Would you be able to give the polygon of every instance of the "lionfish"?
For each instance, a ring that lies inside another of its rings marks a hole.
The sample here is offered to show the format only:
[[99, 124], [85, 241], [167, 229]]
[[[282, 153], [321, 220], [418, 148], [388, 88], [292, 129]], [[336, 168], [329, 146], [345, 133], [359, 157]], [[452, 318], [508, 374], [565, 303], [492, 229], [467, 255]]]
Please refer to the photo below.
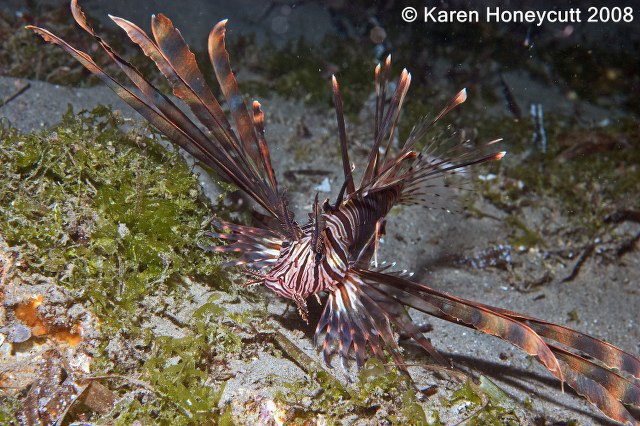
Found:
[[469, 166], [503, 158], [504, 152], [495, 150], [493, 143], [469, 150], [460, 143], [431, 142], [421, 153], [413, 148], [436, 122], [466, 99], [466, 91], [461, 91], [432, 119], [423, 119], [414, 127], [404, 144], [394, 150], [393, 141], [401, 109], [412, 77], [403, 70], [388, 103], [387, 92], [390, 58], [375, 68], [376, 103], [373, 143], [358, 185], [355, 181], [349, 155], [340, 89], [334, 76], [332, 82], [344, 177], [344, 182], [335, 202], [319, 202], [317, 194], [307, 224], [299, 225], [290, 209], [285, 192], [279, 189], [265, 136], [265, 118], [259, 102], [253, 101], [251, 111], [247, 108], [232, 72], [225, 44], [226, 19], [216, 24], [208, 36], [208, 50], [215, 74], [236, 129], [236, 133], [196, 63], [195, 57], [172, 22], [162, 13], [151, 17], [153, 39], [137, 26], [121, 18], [109, 16], [154, 63], [172, 87], [174, 95], [183, 101], [200, 123], [193, 120], [95, 33], [76, 1], [71, 0], [71, 11], [78, 24], [88, 32], [138, 89], [134, 92], [105, 72], [89, 56], [43, 28], [29, 27], [50, 43], [58, 45], [109, 86], [115, 93], [172, 141], [214, 172], [220, 180], [236, 185], [267, 212], [269, 227], [255, 227], [216, 221], [213, 225], [220, 231], [207, 234], [227, 243], [206, 248], [217, 252], [241, 254], [232, 264], [245, 266], [252, 284], [261, 284], [281, 296], [294, 301], [303, 320], [308, 321], [307, 298], [326, 294], [323, 311], [316, 328], [315, 340], [322, 339], [322, 352], [327, 365], [336, 351], [344, 366], [354, 354], [357, 367], [363, 367], [368, 350], [381, 360], [389, 353], [400, 370], [408, 372], [393, 331], [397, 330], [409, 336], [439, 363], [450, 366], [408, 315], [407, 307], [506, 340], [535, 358], [561, 382], [567, 384], [615, 421], [635, 425], [639, 423], [624, 405], [640, 407], [640, 360], [612, 345], [565, 326], [449, 295], [373, 264], [388, 212], [398, 204], [418, 204], [428, 207], [438, 206], [438, 199], [446, 192], [450, 175], [464, 175]]

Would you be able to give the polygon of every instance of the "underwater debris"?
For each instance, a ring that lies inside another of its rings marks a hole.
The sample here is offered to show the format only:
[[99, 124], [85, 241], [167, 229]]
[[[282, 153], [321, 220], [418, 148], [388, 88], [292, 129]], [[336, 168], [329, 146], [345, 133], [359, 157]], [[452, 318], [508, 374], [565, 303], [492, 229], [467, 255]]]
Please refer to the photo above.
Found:
[[28, 90], [31, 86], [32, 85], [28, 82], [17, 88], [14, 92], [4, 98], [0, 100], [0, 108], [15, 99], [22, 94]]
[[522, 113], [520, 107], [517, 102], [510, 88], [505, 80], [503, 75], [500, 72], [499, 77], [500, 85], [502, 89], [502, 92], [506, 102], [507, 108], [517, 121], [522, 119]]
[[547, 153], [547, 140], [546, 131], [544, 125], [544, 118], [542, 104], [531, 104], [531, 114], [534, 126], [533, 142], [535, 146], [538, 146], [542, 153]]
[[616, 150], [627, 149], [633, 149], [626, 138], [604, 131], [592, 129], [588, 131], [579, 131], [566, 134], [561, 134], [557, 139], [562, 141], [562, 146], [569, 146], [556, 156], [557, 161], [564, 162], [570, 161], [580, 157], [584, 157], [589, 155], [600, 154]]
[[512, 265], [512, 257], [511, 253], [512, 249], [511, 245], [507, 245], [499, 244], [499, 245], [481, 250], [471, 255], [462, 256], [454, 261], [456, 264], [468, 266], [474, 269], [484, 269], [488, 267], [491, 267], [508, 270]]
[[[97, 381], [86, 379], [84, 372], [75, 371], [61, 353], [54, 348], [43, 353], [36, 364], [30, 363], [31, 368], [35, 368], [34, 375], [37, 379], [31, 384], [23, 404], [17, 415], [18, 419], [24, 424], [34, 425], [39, 424], [63, 424], [66, 418], [77, 407], [81, 404], [93, 411], [100, 414], [105, 414], [113, 408], [117, 398], [116, 394]], [[82, 419], [86, 414], [79, 415]]]
[[[38, 308], [43, 302], [44, 296], [41, 294], [38, 295], [18, 305], [14, 309], [14, 314], [17, 319], [30, 328], [28, 336], [43, 338], [49, 336], [72, 347], [77, 346], [82, 340], [82, 327], [78, 324], [64, 326], [53, 324], [45, 318], [38, 312]], [[17, 340], [13, 339], [14, 342], [22, 342], [28, 340], [26, 335]]]

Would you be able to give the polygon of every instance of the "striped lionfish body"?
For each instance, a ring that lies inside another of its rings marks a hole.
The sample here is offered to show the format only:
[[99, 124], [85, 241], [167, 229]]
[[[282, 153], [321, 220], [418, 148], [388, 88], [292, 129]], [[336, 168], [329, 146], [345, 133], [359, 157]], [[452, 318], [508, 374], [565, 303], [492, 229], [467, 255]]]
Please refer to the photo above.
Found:
[[420, 120], [400, 149], [391, 149], [399, 116], [410, 82], [410, 74], [404, 69], [393, 93], [387, 101], [387, 78], [390, 73], [390, 57], [375, 69], [376, 104], [374, 140], [358, 185], [353, 178], [339, 88], [334, 77], [333, 89], [345, 181], [336, 200], [319, 202], [317, 196], [307, 222], [299, 226], [289, 208], [284, 192], [279, 190], [264, 133], [264, 115], [258, 102], [247, 109], [230, 66], [224, 40], [226, 20], [217, 24], [210, 33], [208, 43], [210, 59], [235, 126], [236, 132], [205, 80], [181, 34], [164, 15], [152, 16], [153, 39], [137, 26], [121, 18], [111, 17], [157, 66], [173, 88], [173, 93], [187, 105], [199, 123], [195, 122], [93, 31], [76, 0], [71, 0], [71, 10], [78, 24], [89, 33], [138, 89], [134, 91], [107, 74], [90, 57], [43, 28], [29, 27], [50, 43], [60, 46], [113, 89], [120, 97], [171, 140], [217, 174], [219, 178], [240, 188], [267, 212], [269, 227], [254, 227], [214, 221], [217, 231], [208, 234], [227, 243], [206, 249], [241, 254], [230, 263], [245, 266], [252, 284], [260, 284], [295, 302], [302, 317], [308, 321], [306, 300], [313, 295], [320, 301], [325, 297], [323, 312], [317, 325], [315, 338], [322, 341], [322, 351], [328, 365], [335, 351], [345, 366], [352, 353], [359, 367], [363, 365], [368, 350], [382, 360], [390, 352], [397, 366], [406, 371], [394, 333], [394, 328], [410, 336], [439, 363], [450, 365], [427, 340], [407, 312], [409, 308], [504, 339], [533, 356], [556, 377], [598, 407], [605, 415], [621, 423], [639, 424], [625, 406], [640, 406], [640, 360], [616, 347], [570, 328], [446, 294], [397, 274], [377, 268], [376, 250], [390, 208], [400, 204], [418, 204], [430, 207], [442, 206], [452, 175], [465, 175], [469, 166], [502, 158], [505, 152], [495, 151], [492, 142], [469, 151], [462, 143], [431, 142], [421, 153], [413, 149], [432, 125], [467, 98], [462, 90], [432, 119]]

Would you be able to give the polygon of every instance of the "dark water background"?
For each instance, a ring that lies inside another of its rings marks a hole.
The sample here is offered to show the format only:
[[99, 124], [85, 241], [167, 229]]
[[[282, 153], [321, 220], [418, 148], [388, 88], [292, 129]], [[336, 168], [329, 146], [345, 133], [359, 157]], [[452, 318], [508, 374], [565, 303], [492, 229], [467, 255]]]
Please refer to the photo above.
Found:
[[[295, 56], [278, 65], [283, 68], [309, 68], [309, 78], [325, 79], [332, 73], [348, 73], [347, 66], [354, 64], [354, 57], [369, 63], [359, 63], [359, 68], [368, 69], [387, 53], [394, 53], [394, 63], [409, 67], [415, 81], [435, 91], [443, 78], [457, 85], [485, 87], [501, 85], [495, 75], [522, 69], [534, 80], [544, 85], [557, 87], [564, 95], [577, 96], [591, 103], [638, 114], [639, 108], [634, 100], [639, 93], [640, 10], [634, 1], [610, 2], [568, 1], [559, 6], [553, 1], [512, 1], [490, 2], [454, 1], [362, 1], [354, 0], [296, 1], [218, 0], [146, 1], [142, 2], [87, 0], [80, 3], [92, 20], [96, 19], [110, 31], [119, 31], [107, 18], [108, 13], [128, 19], [148, 31], [151, 13], [163, 13], [170, 17], [194, 49], [204, 51], [208, 32], [215, 22], [228, 17], [230, 44], [241, 43], [240, 49], [231, 55], [237, 68], [262, 73], [265, 67], [268, 78], [279, 72], [264, 65], [274, 59], [263, 56], [245, 58], [241, 56], [249, 45], [271, 46], [286, 51], [301, 42]], [[67, 1], [37, 1], [3, 0], [0, 5], [10, 23], [3, 29], [5, 38], [21, 24], [45, 24], [52, 21], [56, 26], [74, 25], [67, 14]], [[484, 11], [488, 6], [517, 11], [534, 11], [580, 9], [582, 22], [530, 24], [526, 23], [488, 23]], [[445, 23], [422, 22], [423, 6], [444, 11], [473, 10], [480, 12], [480, 23], [449, 22]], [[615, 22], [616, 12], [608, 16], [614, 8], [632, 8], [633, 22]], [[0, 73], [22, 77], [10, 58], [5, 57]], [[597, 23], [586, 22], [591, 13], [590, 6], [605, 10], [597, 16], [610, 21]], [[418, 10], [418, 18], [413, 22], [403, 21], [402, 12], [408, 6]], [[516, 93], [514, 99], [523, 110], [528, 110], [529, 101], [542, 102]], [[440, 61], [445, 68], [445, 76], [433, 71]], [[335, 48], [341, 44], [349, 46], [346, 50]]]

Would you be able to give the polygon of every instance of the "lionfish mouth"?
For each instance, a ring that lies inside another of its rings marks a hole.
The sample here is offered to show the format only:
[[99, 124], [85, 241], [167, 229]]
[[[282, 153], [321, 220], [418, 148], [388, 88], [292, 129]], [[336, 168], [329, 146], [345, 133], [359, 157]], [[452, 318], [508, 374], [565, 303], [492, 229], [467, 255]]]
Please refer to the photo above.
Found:
[[387, 92], [391, 65], [390, 57], [374, 69], [376, 97], [373, 141], [359, 183], [355, 181], [349, 154], [340, 89], [335, 76], [332, 83], [344, 177], [344, 183], [334, 205], [324, 202], [322, 212], [316, 196], [309, 224], [300, 228], [289, 209], [285, 193], [279, 189], [265, 136], [265, 116], [257, 100], [247, 109], [230, 65], [225, 43], [226, 20], [216, 24], [208, 37], [208, 48], [211, 62], [237, 132], [233, 128], [203, 76], [190, 49], [167, 16], [159, 14], [152, 17], [153, 39], [137, 26], [119, 17], [110, 17], [154, 63], [170, 84], [174, 93], [189, 108], [195, 119], [190, 118], [168, 97], [94, 32], [76, 0], [71, 0], [71, 11], [76, 21], [115, 62], [138, 91], [133, 91], [100, 68], [91, 57], [43, 28], [29, 26], [46, 41], [61, 47], [116, 92], [119, 96], [173, 142], [216, 173], [220, 179], [245, 191], [267, 214], [264, 228], [213, 221], [220, 232], [207, 233], [225, 244], [204, 247], [211, 251], [240, 254], [229, 264], [249, 267], [253, 276], [279, 295], [294, 300], [303, 319], [308, 322], [307, 296], [327, 293], [324, 310], [316, 328], [315, 339], [322, 341], [322, 352], [328, 366], [335, 351], [345, 367], [353, 353], [358, 368], [363, 366], [368, 350], [383, 361], [389, 352], [400, 369], [407, 371], [394, 335], [394, 328], [409, 335], [440, 364], [449, 366], [449, 362], [437, 352], [408, 315], [408, 308], [506, 340], [538, 360], [552, 375], [575, 390], [612, 419], [622, 423], [639, 424], [626, 406], [640, 406], [640, 360], [616, 347], [571, 328], [443, 293], [395, 273], [370, 268], [377, 258], [377, 249], [390, 209], [402, 203], [451, 210], [440, 202], [451, 197], [450, 178], [468, 179], [470, 167], [503, 158], [506, 152], [494, 148], [497, 140], [469, 149], [459, 141], [433, 140], [419, 153], [415, 148], [434, 124], [467, 99], [465, 90], [460, 91], [436, 116], [420, 120], [399, 149], [392, 143], [412, 76], [403, 69], [392, 93]]

